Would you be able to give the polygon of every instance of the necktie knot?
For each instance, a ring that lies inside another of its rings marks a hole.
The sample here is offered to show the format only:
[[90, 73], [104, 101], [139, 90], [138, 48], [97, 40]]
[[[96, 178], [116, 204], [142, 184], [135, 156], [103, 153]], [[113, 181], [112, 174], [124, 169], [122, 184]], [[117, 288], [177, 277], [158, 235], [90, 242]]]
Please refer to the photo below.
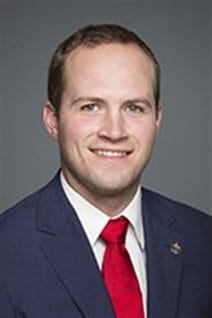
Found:
[[101, 234], [101, 238], [107, 243], [113, 243], [120, 244], [125, 242], [125, 238], [128, 224], [128, 220], [124, 217], [120, 217], [120, 218], [112, 220], [109, 221], [103, 230]]

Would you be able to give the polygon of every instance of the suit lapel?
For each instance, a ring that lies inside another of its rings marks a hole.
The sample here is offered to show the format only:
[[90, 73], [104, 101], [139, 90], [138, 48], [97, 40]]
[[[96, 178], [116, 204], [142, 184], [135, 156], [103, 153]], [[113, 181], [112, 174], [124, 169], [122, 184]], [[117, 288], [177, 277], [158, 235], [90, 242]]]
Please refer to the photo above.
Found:
[[57, 177], [44, 191], [39, 203], [37, 210], [37, 225], [39, 236], [41, 250], [68, 292], [78, 308], [82, 312], [82, 316], [89, 317], [101, 317], [114, 318], [112, 307], [109, 299], [98, 267], [88, 241], [76, 215], [65, 196], [60, 185], [59, 178]]
[[[64, 194], [57, 176], [43, 191], [37, 207], [37, 226], [41, 251], [68, 292], [83, 316], [91, 318], [99, 317], [106, 318], [115, 318], [115, 316], [96, 262], [88, 241], [77, 217], [74, 211], [68, 202]], [[163, 317], [175, 318], [176, 315], [182, 269], [183, 250], [184, 246], [182, 235], [177, 229], [175, 220], [171, 215], [169, 205], [164, 204], [164, 199], [157, 199], [155, 194], [143, 189], [143, 212], [147, 260], [148, 300], [148, 318], [165, 318]]]
[[151, 192], [144, 190], [143, 193], [143, 211], [145, 234], [147, 261], [148, 293], [148, 318], [162, 318], [166, 317], [173, 318], [177, 316], [177, 305], [179, 294], [182, 271], [183, 251], [184, 245], [183, 238], [176, 226], [177, 222], [172, 216], [170, 205], [164, 205], [165, 199], [156, 199], [156, 196]]

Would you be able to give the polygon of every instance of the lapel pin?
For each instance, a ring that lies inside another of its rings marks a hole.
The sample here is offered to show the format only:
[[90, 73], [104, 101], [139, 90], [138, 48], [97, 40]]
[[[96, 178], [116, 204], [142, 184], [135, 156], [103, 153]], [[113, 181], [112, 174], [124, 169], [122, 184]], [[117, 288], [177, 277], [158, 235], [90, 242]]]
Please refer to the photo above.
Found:
[[182, 248], [179, 242], [175, 242], [170, 245], [170, 250], [173, 254], [178, 255], [182, 252]]

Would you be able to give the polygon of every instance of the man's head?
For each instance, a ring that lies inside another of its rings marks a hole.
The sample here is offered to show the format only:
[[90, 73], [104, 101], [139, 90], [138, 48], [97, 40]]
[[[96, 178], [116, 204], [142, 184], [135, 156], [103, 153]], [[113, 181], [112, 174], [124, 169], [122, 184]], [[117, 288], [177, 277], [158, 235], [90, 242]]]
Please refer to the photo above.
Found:
[[64, 87], [64, 70], [67, 58], [73, 51], [81, 47], [94, 48], [102, 44], [116, 43], [125, 44], [132, 44], [136, 45], [149, 57], [154, 69], [154, 76], [153, 85], [156, 108], [159, 104], [160, 94], [160, 66], [154, 54], [147, 44], [134, 33], [119, 25], [107, 24], [103, 24], [99, 25], [89, 25], [77, 31], [59, 45], [54, 53], [50, 63], [48, 79], [48, 98], [55, 109], [57, 114], [59, 114], [60, 105]]
[[[50, 135], [59, 143], [62, 171], [70, 185], [88, 200], [107, 213], [118, 213], [132, 198], [140, 181], [140, 177], [150, 157], [160, 123], [161, 115], [161, 110], [158, 104], [159, 92], [156, 88], [156, 73], [157, 65], [149, 49], [141, 49], [141, 45], [125, 39], [124, 35], [126, 31], [119, 27], [111, 26], [101, 26], [97, 27], [88, 27], [86, 33], [92, 33], [93, 42], [88, 41], [89, 45], [82, 44], [82, 35], [80, 31], [74, 40], [71, 51], [70, 46], [60, 54], [61, 48], [55, 54], [63, 57], [55, 59], [61, 62], [58, 67], [54, 57], [50, 70], [50, 76], [53, 80], [54, 85], [50, 88], [49, 97], [44, 109], [44, 123]], [[103, 31], [104, 42], [101, 37], [101, 28], [111, 30], [118, 29], [122, 37], [122, 41], [108, 39]], [[61, 46], [66, 48], [66, 43]], [[53, 74], [53, 69], [58, 70]], [[114, 207], [112, 202], [116, 202]], [[134, 35], [130, 36], [137, 39]]]

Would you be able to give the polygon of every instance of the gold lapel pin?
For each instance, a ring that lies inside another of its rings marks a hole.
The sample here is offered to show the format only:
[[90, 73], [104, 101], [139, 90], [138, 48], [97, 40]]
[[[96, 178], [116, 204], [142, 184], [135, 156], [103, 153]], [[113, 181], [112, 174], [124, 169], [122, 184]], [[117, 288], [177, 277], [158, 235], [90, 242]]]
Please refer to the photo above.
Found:
[[173, 254], [178, 255], [182, 252], [182, 248], [179, 242], [175, 242], [170, 245], [170, 250]]

